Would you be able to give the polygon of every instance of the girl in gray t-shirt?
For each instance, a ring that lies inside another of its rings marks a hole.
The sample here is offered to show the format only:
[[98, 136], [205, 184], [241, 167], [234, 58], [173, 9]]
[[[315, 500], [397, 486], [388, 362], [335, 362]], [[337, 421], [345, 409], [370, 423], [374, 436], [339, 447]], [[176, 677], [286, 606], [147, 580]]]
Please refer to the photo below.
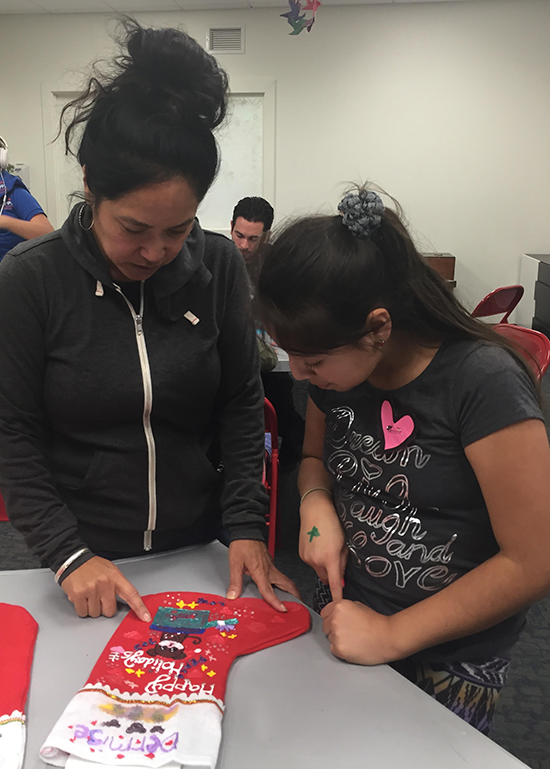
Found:
[[367, 665], [389, 663], [479, 730], [487, 734], [509, 666], [510, 651], [523, 625], [526, 607], [546, 593], [550, 585], [550, 519], [546, 512], [550, 489], [550, 452], [538, 400], [533, 360], [526, 362], [499, 334], [470, 315], [418, 253], [398, 213], [385, 207], [377, 192], [362, 188], [343, 197], [338, 216], [307, 217], [290, 224], [275, 241], [260, 273], [258, 299], [265, 328], [289, 354], [293, 377], [310, 381], [303, 457], [298, 480], [301, 496], [300, 556], [318, 572], [316, 599], [333, 654], [350, 662]]

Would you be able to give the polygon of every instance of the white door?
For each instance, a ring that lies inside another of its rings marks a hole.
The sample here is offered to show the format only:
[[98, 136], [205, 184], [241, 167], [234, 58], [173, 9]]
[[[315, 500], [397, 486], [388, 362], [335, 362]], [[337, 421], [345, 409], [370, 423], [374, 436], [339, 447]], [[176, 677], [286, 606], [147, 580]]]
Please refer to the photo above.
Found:
[[[216, 180], [200, 205], [198, 213], [203, 228], [228, 233], [233, 208], [241, 197], [264, 194], [264, 94], [231, 94], [227, 120], [215, 135], [221, 151], [221, 166]], [[73, 155], [65, 155], [64, 138], [62, 134], [52, 145], [50, 172], [54, 179], [48, 179], [48, 213], [55, 227], [60, 227], [83, 191], [82, 170]], [[56, 128], [62, 108], [78, 93], [64, 91], [53, 93], [53, 122]]]

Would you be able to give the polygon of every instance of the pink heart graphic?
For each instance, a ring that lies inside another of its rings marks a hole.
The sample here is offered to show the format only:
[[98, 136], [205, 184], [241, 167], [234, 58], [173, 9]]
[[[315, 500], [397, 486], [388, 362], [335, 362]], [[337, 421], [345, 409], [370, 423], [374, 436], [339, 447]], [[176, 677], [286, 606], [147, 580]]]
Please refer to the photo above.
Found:
[[396, 422], [394, 422], [393, 410], [389, 401], [385, 400], [382, 405], [381, 410], [381, 420], [384, 437], [384, 446], [386, 450], [395, 448], [405, 442], [411, 435], [414, 429], [414, 423], [412, 418], [408, 415], [404, 416]]

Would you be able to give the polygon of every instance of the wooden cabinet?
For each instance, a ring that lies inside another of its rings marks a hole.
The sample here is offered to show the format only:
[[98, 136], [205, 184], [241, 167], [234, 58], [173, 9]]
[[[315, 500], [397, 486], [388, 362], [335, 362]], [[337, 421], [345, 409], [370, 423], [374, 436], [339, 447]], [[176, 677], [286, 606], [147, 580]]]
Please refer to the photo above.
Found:
[[456, 287], [455, 272], [456, 257], [448, 253], [439, 253], [433, 252], [431, 253], [422, 253], [428, 263], [439, 275], [445, 279], [452, 288]]

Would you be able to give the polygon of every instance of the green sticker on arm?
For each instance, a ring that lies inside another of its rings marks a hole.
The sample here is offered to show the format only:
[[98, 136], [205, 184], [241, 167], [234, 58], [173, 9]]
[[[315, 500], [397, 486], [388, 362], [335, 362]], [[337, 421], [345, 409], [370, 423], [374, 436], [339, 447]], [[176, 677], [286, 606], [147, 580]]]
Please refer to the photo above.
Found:
[[311, 543], [314, 537], [320, 537], [320, 533], [315, 525], [312, 528], [307, 534], [309, 537], [309, 542]]

